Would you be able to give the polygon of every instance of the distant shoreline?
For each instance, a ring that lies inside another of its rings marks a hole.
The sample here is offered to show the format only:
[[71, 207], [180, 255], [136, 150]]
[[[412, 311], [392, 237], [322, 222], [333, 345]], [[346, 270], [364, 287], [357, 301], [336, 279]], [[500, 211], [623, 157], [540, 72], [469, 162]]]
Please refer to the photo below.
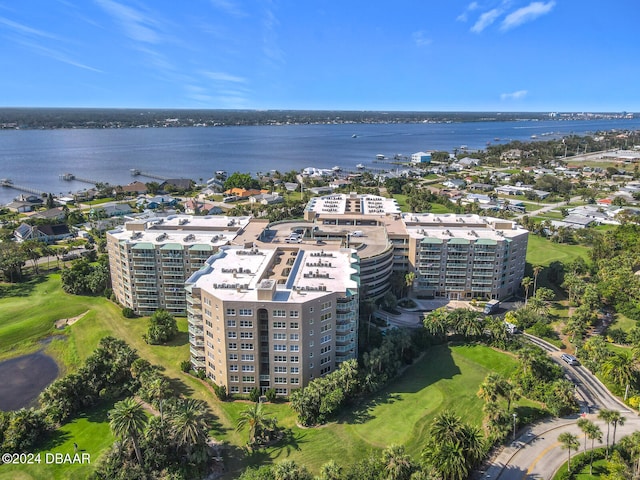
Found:
[[637, 118], [638, 114], [623, 112], [427, 112], [393, 111], [337, 111], [275, 110], [211, 110], [179, 109], [118, 109], [96, 108], [26, 108], [6, 107], [0, 109], [0, 130], [39, 129], [93, 129], [211, 127], [345, 124], [451, 123], [478, 122], [537, 121], [544, 120], [549, 121], [630, 119]]

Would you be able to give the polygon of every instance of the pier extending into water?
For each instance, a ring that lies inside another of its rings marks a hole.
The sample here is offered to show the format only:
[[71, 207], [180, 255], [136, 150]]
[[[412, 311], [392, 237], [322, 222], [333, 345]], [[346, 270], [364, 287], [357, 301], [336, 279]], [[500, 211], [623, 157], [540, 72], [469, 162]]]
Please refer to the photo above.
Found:
[[95, 180], [77, 176], [71, 173], [67, 173], [59, 175], [59, 178], [66, 181], [77, 181], [90, 184], [95, 185], [102, 182]]
[[10, 188], [21, 191], [41, 196], [45, 196], [47, 193], [43, 191], [33, 188], [25, 186], [14, 184], [12, 180], [8, 179], [0, 179], [0, 186]]
[[164, 181], [169, 180], [170, 177], [166, 177], [147, 172], [141, 171], [137, 169], [133, 168], [130, 171], [132, 176], [143, 176], [149, 178], [156, 179]]

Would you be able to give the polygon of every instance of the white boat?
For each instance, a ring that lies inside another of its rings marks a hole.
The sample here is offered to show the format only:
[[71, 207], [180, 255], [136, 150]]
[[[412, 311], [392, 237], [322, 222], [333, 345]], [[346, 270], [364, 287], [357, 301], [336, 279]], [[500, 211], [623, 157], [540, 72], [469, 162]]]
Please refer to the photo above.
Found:
[[341, 167], [339, 166], [334, 166], [333, 168], [332, 166], [332, 171], [337, 172], [341, 171]]
[[365, 168], [363, 164], [360, 163], [356, 165], [356, 168], [359, 169], [363, 169]]

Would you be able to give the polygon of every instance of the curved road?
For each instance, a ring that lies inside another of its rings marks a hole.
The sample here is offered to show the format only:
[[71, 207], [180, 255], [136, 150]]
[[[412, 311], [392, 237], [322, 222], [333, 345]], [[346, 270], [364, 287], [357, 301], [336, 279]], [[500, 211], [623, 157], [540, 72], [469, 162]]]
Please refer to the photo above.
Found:
[[[604, 408], [620, 411], [626, 419], [625, 425], [617, 427], [616, 436], [617, 440], [640, 429], [640, 418], [608, 391], [596, 377], [583, 366], [569, 366], [559, 358], [561, 354], [558, 348], [536, 337], [525, 335], [529, 340], [545, 350], [564, 368], [566, 377], [576, 385], [576, 393], [581, 400], [583, 414], [564, 418], [552, 418], [529, 427], [519, 432], [515, 440], [495, 457], [487, 470], [482, 473], [482, 478], [490, 479], [515, 480], [551, 479], [556, 471], [567, 459], [567, 451], [563, 450], [557, 439], [562, 432], [569, 432], [577, 435], [580, 441], [580, 451], [584, 450], [584, 436], [576, 424], [578, 417], [587, 417], [602, 429], [603, 435], [603, 445], [606, 440], [607, 424], [597, 419], [597, 411]], [[586, 448], [590, 448], [590, 440]]]

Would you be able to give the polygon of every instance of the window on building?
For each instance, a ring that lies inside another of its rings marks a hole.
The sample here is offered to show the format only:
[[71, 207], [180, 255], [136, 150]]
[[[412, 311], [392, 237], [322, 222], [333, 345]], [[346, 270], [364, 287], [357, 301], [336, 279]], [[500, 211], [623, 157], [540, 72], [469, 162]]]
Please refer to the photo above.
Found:
[[226, 311], [226, 315], [231, 316], [235, 316], [236, 314], [236, 310], [233, 308], [227, 308]]
[[273, 339], [276, 340], [286, 340], [286, 333], [277, 333], [277, 332], [273, 334]]
[[255, 369], [254, 365], [242, 365], [242, 372], [254, 372], [255, 370]]
[[293, 318], [298, 318], [299, 316], [299, 311], [297, 310], [293, 310], [289, 312], [289, 316]]
[[230, 353], [228, 357], [230, 361], [237, 361], [238, 359], [238, 354], [234, 353]]
[[252, 343], [241, 343], [241, 349], [244, 350], [253, 350], [254, 348], [254, 344]]
[[293, 352], [299, 352], [299, 345], [290, 345], [290, 351]]
[[227, 327], [232, 327], [230, 328], [236, 327], [236, 320], [234, 319], [227, 319]]
[[287, 351], [287, 346], [284, 344], [274, 344], [273, 346], [273, 350], [276, 351]]
[[237, 333], [234, 331], [228, 331], [227, 333], [227, 337], [231, 339], [233, 339], [237, 338]]
[[240, 327], [243, 328], [253, 328], [253, 321], [251, 320], [240, 320]]
[[242, 381], [245, 383], [255, 383], [255, 376], [242, 376]]
[[241, 356], [241, 361], [254, 361], [254, 354], [244, 354], [244, 352]]
[[291, 334], [290, 335], [290, 341], [298, 341], [299, 339], [299, 334], [297, 333], [293, 333]]
[[228, 349], [232, 350], [236, 350], [237, 348], [237, 343], [233, 342], [229, 343], [228, 344]]
[[286, 312], [285, 310], [281, 310], [277, 309], [279, 310], [273, 310], [272, 314], [274, 318], [279, 318], [286, 317]]
[[242, 316], [252, 316], [253, 314], [253, 310], [251, 309], [239, 309], [239, 315]]
[[240, 332], [240, 338], [243, 339], [253, 339], [253, 332]]
[[299, 327], [299, 323], [297, 322], [290, 322], [289, 328], [290, 327], [292, 329], [298, 329]]
[[277, 322], [273, 322], [273, 328], [280, 329], [285, 329], [286, 327], [286, 322], [276, 321]]

